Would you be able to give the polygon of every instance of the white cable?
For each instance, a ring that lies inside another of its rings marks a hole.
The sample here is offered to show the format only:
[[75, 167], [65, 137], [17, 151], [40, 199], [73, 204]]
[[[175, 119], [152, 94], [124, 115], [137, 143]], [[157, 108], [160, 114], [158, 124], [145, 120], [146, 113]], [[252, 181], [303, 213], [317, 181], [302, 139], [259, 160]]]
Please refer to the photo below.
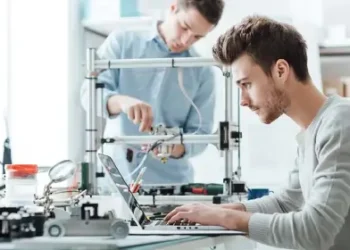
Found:
[[132, 177], [143, 165], [147, 158], [149, 154], [148, 152], [146, 153], [145, 154], [142, 159], [138, 166], [126, 177], [128, 178]]
[[199, 109], [195, 104], [191, 98], [189, 96], [184, 87], [183, 74], [183, 68], [178, 68], [178, 83], [179, 87], [183, 94], [186, 98], [191, 104], [195, 109], [198, 115], [199, 121], [199, 125], [196, 131], [193, 133], [191, 134], [195, 134], [199, 132], [202, 126], [202, 117]]

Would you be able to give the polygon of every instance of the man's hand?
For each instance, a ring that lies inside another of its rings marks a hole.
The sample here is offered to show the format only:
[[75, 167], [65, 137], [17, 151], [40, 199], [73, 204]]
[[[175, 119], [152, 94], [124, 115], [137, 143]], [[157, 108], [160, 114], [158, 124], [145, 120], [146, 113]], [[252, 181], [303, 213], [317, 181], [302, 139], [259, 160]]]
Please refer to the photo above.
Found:
[[185, 148], [183, 144], [178, 144], [174, 145], [172, 149], [171, 156], [174, 158], [181, 158], [183, 156], [185, 152]]
[[[170, 156], [174, 158], [180, 158], [184, 155], [185, 151], [185, 148], [183, 144], [178, 144], [174, 145], [171, 145], [171, 149]], [[153, 151], [153, 153], [156, 157], [159, 153], [158, 147], [157, 146]], [[144, 148], [146, 148], [145, 146]]]
[[164, 219], [169, 224], [178, 221], [183, 220], [198, 223], [202, 225], [221, 226], [227, 228], [227, 229], [243, 231], [248, 233], [248, 225], [251, 214], [246, 212], [235, 210], [223, 208], [219, 206], [208, 205], [202, 204], [191, 204], [178, 207], [169, 213]]
[[110, 113], [115, 114], [122, 112], [127, 113], [129, 120], [133, 121], [134, 124], [140, 124], [139, 129], [140, 132], [150, 131], [153, 121], [153, 113], [150, 105], [138, 99], [128, 96], [116, 95], [109, 98], [108, 103], [108, 109]]
[[184, 205], [176, 208], [168, 214], [164, 219], [169, 224], [182, 220], [198, 223], [202, 225], [210, 225], [223, 226], [222, 224], [225, 214], [221, 212], [223, 209], [219, 207], [215, 207], [210, 205], [200, 204], [190, 204], [188, 205]]

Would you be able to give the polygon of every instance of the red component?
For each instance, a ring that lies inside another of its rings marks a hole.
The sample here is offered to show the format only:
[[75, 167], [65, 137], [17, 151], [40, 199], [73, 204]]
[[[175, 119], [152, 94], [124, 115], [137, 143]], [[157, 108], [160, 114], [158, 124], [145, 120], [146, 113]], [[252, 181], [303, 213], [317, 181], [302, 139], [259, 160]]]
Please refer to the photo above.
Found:
[[207, 190], [204, 188], [192, 188], [192, 193], [197, 194], [202, 194], [207, 195]]

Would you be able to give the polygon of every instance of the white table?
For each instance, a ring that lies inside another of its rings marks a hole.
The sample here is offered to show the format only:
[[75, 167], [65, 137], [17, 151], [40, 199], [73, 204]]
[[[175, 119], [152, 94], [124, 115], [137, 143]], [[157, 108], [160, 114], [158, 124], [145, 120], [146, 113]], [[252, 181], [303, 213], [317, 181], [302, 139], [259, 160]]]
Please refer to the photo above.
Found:
[[100, 249], [117, 250], [153, 250], [157, 249], [162, 250], [177, 250], [208, 249], [224, 250], [228, 249], [249, 250], [255, 249], [255, 243], [243, 236], [219, 236], [215, 237], [195, 236], [129, 236], [125, 239], [121, 240], [115, 240], [108, 237], [68, 237], [58, 238], [40, 237], [29, 239], [25, 239], [15, 240], [9, 243], [0, 243], [0, 249], [24, 249], [28, 250], [32, 249], [61, 250], [79, 249], [80, 250]]

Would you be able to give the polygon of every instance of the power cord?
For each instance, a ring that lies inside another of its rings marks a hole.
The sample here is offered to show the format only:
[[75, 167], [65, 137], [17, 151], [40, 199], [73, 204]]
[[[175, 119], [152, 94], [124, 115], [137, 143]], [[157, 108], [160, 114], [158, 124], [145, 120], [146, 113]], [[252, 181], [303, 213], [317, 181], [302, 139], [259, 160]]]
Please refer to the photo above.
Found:
[[184, 87], [183, 74], [183, 68], [178, 68], [178, 83], [179, 87], [183, 94], [186, 98], [189, 101], [196, 111], [198, 115], [199, 123], [199, 125], [196, 131], [193, 133], [191, 134], [195, 134], [199, 132], [202, 126], [202, 116], [199, 109], [193, 101], [189, 96]]

